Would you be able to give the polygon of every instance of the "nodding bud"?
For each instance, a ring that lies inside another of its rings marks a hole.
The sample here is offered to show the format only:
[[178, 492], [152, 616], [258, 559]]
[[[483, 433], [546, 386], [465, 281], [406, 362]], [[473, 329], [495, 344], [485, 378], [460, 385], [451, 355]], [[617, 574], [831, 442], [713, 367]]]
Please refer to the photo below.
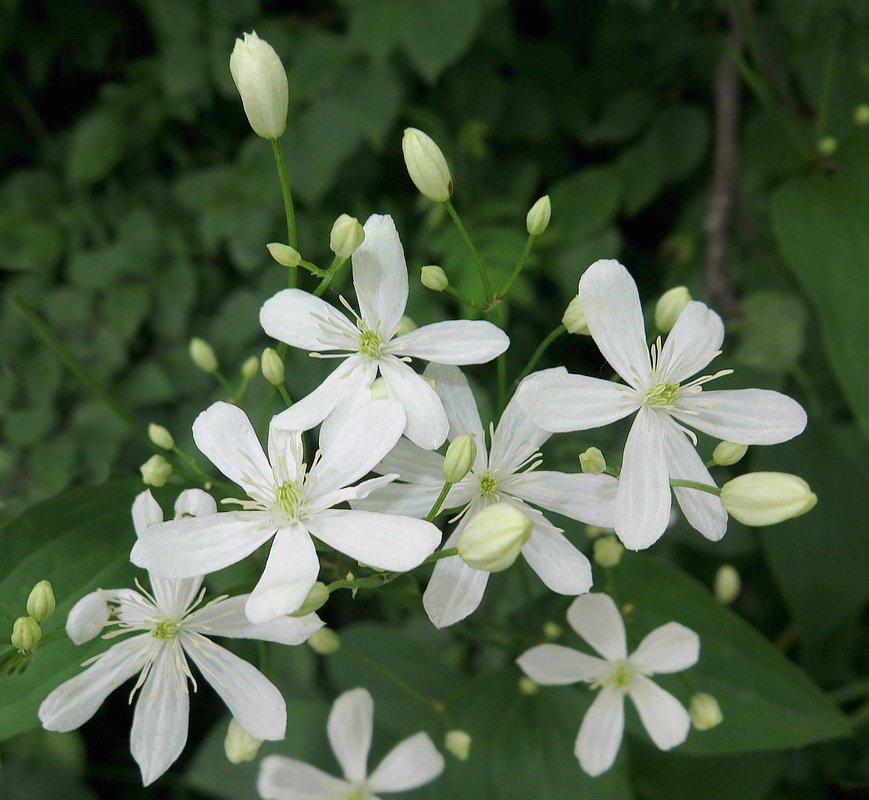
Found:
[[38, 622], [42, 622], [52, 614], [56, 607], [56, 600], [51, 583], [47, 580], [42, 580], [35, 585], [30, 593], [26, 605], [27, 614]]
[[714, 463], [718, 465], [725, 466], [731, 465], [736, 463], [742, 459], [747, 451], [748, 446], [743, 444], [738, 444], [726, 441], [721, 441], [714, 449], [712, 456]]
[[473, 467], [477, 453], [475, 438], [472, 434], [462, 434], [453, 439], [448, 448], [444, 460], [442, 473], [445, 480], [452, 484], [459, 483]]
[[739, 476], [721, 486], [721, 500], [728, 513], [742, 523], [751, 526], [761, 526], [775, 524], [806, 513], [816, 505], [817, 498], [805, 480], [795, 475], [777, 472], [752, 472]]
[[247, 381], [251, 380], [259, 371], [259, 359], [255, 356], [251, 356], [242, 364], [241, 369], [242, 377]]
[[165, 485], [166, 481], [173, 471], [172, 465], [162, 456], [156, 454], [140, 466], [143, 483], [157, 487]]
[[683, 286], [678, 286], [667, 291], [659, 298], [655, 308], [655, 323], [659, 332], [664, 333], [670, 332], [679, 316], [691, 298], [687, 288]]
[[514, 563], [525, 543], [529, 540], [533, 526], [532, 521], [512, 504], [504, 502], [499, 502], [484, 508], [470, 520], [460, 534], [456, 547], [461, 558], [472, 568], [492, 572], [504, 571]]
[[449, 280], [441, 266], [429, 265], [421, 268], [421, 282], [427, 288], [439, 292], [443, 291], [449, 287]]
[[365, 240], [365, 233], [362, 226], [357, 219], [346, 214], [341, 214], [334, 223], [330, 235], [330, 249], [338, 256], [342, 258], [349, 258]]
[[224, 743], [224, 748], [227, 759], [234, 764], [252, 761], [257, 757], [262, 741], [249, 734], [234, 717], [230, 721]]
[[716, 573], [714, 581], [714, 592], [717, 599], [724, 604], [729, 604], [737, 597], [741, 590], [741, 579], [739, 573], [732, 565], [726, 564], [720, 566]]
[[303, 617], [316, 611], [323, 606], [329, 598], [329, 593], [325, 585], [321, 581], [315, 582], [299, 609], [289, 615], [292, 617]]
[[148, 428], [148, 434], [151, 441], [157, 446], [170, 451], [175, 445], [174, 439], [169, 431], [163, 426], [155, 423], [151, 423]]
[[218, 368], [218, 361], [213, 348], [203, 339], [197, 337], [190, 340], [189, 353], [192, 360], [198, 368], [207, 373], [214, 373]]
[[301, 254], [294, 248], [288, 245], [282, 243], [274, 242], [266, 245], [267, 249], [274, 260], [281, 265], [290, 268], [296, 268], [301, 262]]
[[440, 203], [448, 201], [453, 191], [453, 186], [450, 171], [443, 153], [434, 141], [426, 134], [415, 128], [408, 128], [404, 131], [402, 146], [405, 163], [411, 179], [421, 193], [432, 201]]
[[594, 540], [593, 549], [593, 555], [595, 562], [604, 567], [614, 567], [619, 563], [624, 552], [625, 548], [616, 536], [603, 536]]
[[336, 632], [329, 628], [323, 627], [318, 630], [307, 640], [307, 644], [317, 653], [321, 655], [329, 655], [338, 651], [341, 646], [340, 638]]
[[472, 742], [472, 738], [465, 730], [455, 729], [447, 732], [445, 739], [445, 749], [453, 754], [459, 761], [465, 761], [468, 759]]
[[721, 723], [724, 718], [719, 704], [715, 697], [705, 692], [699, 692], [692, 695], [689, 705], [689, 713], [692, 724], [695, 729], [702, 731], [710, 729]]
[[287, 76], [281, 61], [273, 47], [253, 33], [244, 33], [243, 39], [237, 39], [230, 60], [230, 71], [240, 95], [249, 123], [256, 134], [265, 139], [274, 140], [282, 136], [286, 128], [288, 105], [288, 85]]
[[33, 650], [41, 639], [41, 629], [39, 623], [31, 616], [23, 616], [16, 619], [13, 625], [13, 631], [11, 637], [11, 644], [22, 654]]
[[277, 352], [272, 348], [266, 348], [263, 352], [261, 360], [261, 367], [263, 375], [269, 383], [275, 386], [283, 385], [285, 380], [285, 369], [283, 360]]
[[551, 216], [551, 202], [549, 196], [545, 195], [537, 200], [528, 212], [526, 218], [526, 225], [529, 235], [538, 236], [542, 234], [547, 228], [549, 224]]
[[600, 475], [606, 470], [607, 466], [605, 458], [600, 450], [596, 447], [589, 447], [587, 450], [580, 454], [579, 457], [582, 472], [595, 475]]
[[585, 315], [582, 308], [578, 293], [571, 301], [566, 309], [562, 318], [562, 323], [568, 332], [573, 334], [590, 335]]

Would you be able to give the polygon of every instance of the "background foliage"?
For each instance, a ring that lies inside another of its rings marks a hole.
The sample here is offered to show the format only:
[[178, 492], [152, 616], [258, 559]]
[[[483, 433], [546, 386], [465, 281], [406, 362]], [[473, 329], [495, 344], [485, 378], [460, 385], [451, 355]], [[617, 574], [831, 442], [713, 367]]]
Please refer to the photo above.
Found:
[[[375, 760], [397, 737], [426, 727], [440, 744], [444, 723], [369, 665], [372, 659], [445, 707], [474, 736], [473, 757], [415, 795], [436, 798], [858, 798], [869, 788], [867, 682], [869, 342], [869, 101], [869, 5], [863, 0], [582, 0], [311, 0], [302, 4], [263, 0], [5, 0], [0, 6], [0, 260], [5, 294], [25, 299], [76, 357], [144, 423], [162, 422], [189, 451], [191, 421], [223, 391], [191, 364], [186, 350], [192, 335], [210, 340], [233, 384], [243, 361], [269, 344], [258, 325], [258, 307], [286, 281], [263, 245], [283, 238], [283, 208], [268, 145], [250, 133], [228, 71], [233, 38], [253, 28], [279, 51], [290, 76], [291, 105], [285, 152], [296, 197], [301, 251], [310, 261], [326, 261], [329, 228], [338, 214], [393, 213], [408, 253], [412, 288], [408, 313], [420, 324], [464, 312], [412, 280], [422, 264], [441, 264], [462, 294], [479, 293], [474, 266], [444, 211], [419, 198], [404, 170], [399, 143], [403, 127], [418, 126], [440, 143], [453, 168], [457, 206], [499, 284], [524, 246], [524, 212], [541, 193], [552, 195], [553, 219], [508, 302], [514, 373], [559, 319], [584, 269], [597, 258], [618, 257], [632, 270], [647, 301], [679, 283], [723, 313], [730, 332], [720, 367], [736, 367], [730, 386], [756, 385], [790, 392], [810, 410], [810, 429], [793, 443], [750, 453], [750, 468], [798, 472], [821, 497], [813, 513], [760, 532], [732, 523], [724, 541], [713, 545], [679, 522], [652, 552], [631, 557], [607, 576], [635, 606], [637, 635], [674, 618], [699, 631], [704, 649], [691, 681], [720, 699], [726, 722], [668, 755], [653, 750], [634, 719], [629, 745], [611, 773], [592, 781], [579, 770], [570, 748], [589, 695], [565, 686], [519, 696], [514, 655], [540, 640], [544, 621], [562, 622], [566, 604], [519, 570], [494, 577], [479, 615], [442, 633], [421, 622], [418, 581], [399, 580], [380, 593], [329, 605], [326, 614], [345, 646], [325, 661], [305, 648], [269, 648], [269, 672], [289, 697], [288, 740], [271, 748], [334, 770], [323, 735], [328, 703], [337, 691], [364, 683], [376, 700]], [[55, 581], [61, 617], [85, 590], [131, 579], [129, 503], [140, 485], [134, 477], [96, 490], [110, 475], [132, 476], [151, 452], [59, 363], [10, 304], [0, 307], [0, 514], [10, 521], [0, 537], [0, 601], [17, 609], [36, 579]], [[48, 734], [35, 729], [38, 701], [89, 655], [66, 643], [47, 646], [27, 673], [1, 683], [2, 797], [254, 797], [252, 765], [233, 767], [222, 756], [223, 708], [203, 693], [185, 756], [156, 787], [143, 791], [126, 746], [130, 709], [117, 697], [82, 733]], [[550, 468], [577, 469], [576, 454], [590, 444], [616, 447], [625, 430], [555, 437], [547, 453]], [[540, 364], [594, 373], [603, 363], [588, 339], [562, 336]], [[704, 590], [725, 560], [738, 566], [745, 586], [731, 613]], [[297, 398], [321, 380], [320, 363], [289, 353], [289, 386]], [[267, 383], [259, 376], [248, 388], [248, 404], [267, 418]], [[582, 526], [561, 521], [574, 542], [587, 542]], [[178, 477], [160, 497], [166, 509], [182, 484]], [[235, 584], [240, 575], [216, 576], [215, 592]]]

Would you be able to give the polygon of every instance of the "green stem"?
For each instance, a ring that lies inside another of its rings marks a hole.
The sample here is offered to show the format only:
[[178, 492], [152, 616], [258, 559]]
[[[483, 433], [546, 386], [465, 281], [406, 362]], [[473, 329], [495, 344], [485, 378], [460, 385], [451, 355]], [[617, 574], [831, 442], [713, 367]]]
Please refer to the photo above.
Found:
[[233, 389], [230, 383], [222, 374], [219, 370], [216, 370], [211, 373], [226, 392], [229, 402], [233, 402]]
[[330, 284], [334, 276], [347, 259], [336, 255], [332, 263], [328, 269], [320, 284], [313, 293], [315, 297], [321, 297]]
[[837, 52], [838, 26], [834, 25], [825, 61], [821, 94], [816, 122], [815, 133], [816, 143], [820, 141], [825, 132], [826, 128], [833, 73]]
[[424, 519], [425, 521], [432, 522], [439, 512], [453, 484], [445, 482], [439, 495], [429, 512]]
[[495, 296], [495, 301], [499, 303], [505, 298], [523, 268], [528, 255], [532, 247], [536, 237], [530, 233], [522, 254], [513, 272], [504, 287]]
[[720, 496], [720, 490], [718, 487], [712, 486], [697, 482], [688, 480], [674, 479], [670, 478], [670, 487], [691, 488], [699, 490], [718, 496]]
[[[347, 589], [355, 591], [361, 588], [377, 588], [394, 580], [405, 573], [385, 571], [361, 578], [339, 579], [329, 584], [326, 588], [330, 594], [339, 589]], [[451, 556], [458, 555], [458, 549], [450, 548], [432, 554], [425, 559], [422, 564], [432, 563]]]
[[560, 325], [549, 334], [537, 348], [523, 370], [513, 382], [514, 387], [518, 385], [521, 380], [527, 376], [535, 366], [546, 350], [559, 336], [566, 332], [566, 328], [562, 325]]
[[13, 622], [18, 618], [4, 603], [0, 603], [0, 612]]
[[[288, 244], [297, 250], [298, 244], [294, 209], [290, 186], [282, 150], [278, 139], [271, 140], [282, 189], [287, 226]], [[295, 284], [296, 271], [290, 271], [289, 281], [291, 289]]]
[[864, 678], [826, 693], [835, 704], [842, 704], [862, 697], [869, 696], [869, 678]]
[[487, 303], [491, 303], [493, 296], [489, 279], [478, 252], [451, 201], [447, 199], [444, 204], [473, 256], [478, 268]]
[[194, 460], [185, 453], [175, 444], [172, 449], [172, 452], [182, 459], [187, 466], [196, 474], [208, 481], [211, 480], [210, 476], [206, 473], [196, 464]]
[[286, 403], [287, 407], [290, 407], [293, 403], [284, 385], [277, 385], [277, 389]]
[[484, 310], [484, 305], [468, 299], [459, 294], [452, 286], [447, 286], [443, 291], [451, 295], [461, 302], [473, 308], [480, 310]]

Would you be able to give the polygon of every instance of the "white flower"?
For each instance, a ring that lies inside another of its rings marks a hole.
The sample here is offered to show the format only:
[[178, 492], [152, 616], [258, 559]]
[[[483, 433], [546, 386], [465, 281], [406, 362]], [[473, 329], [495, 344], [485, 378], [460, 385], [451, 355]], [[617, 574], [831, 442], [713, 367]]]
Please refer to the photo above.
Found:
[[251, 622], [262, 622], [299, 609], [318, 577], [319, 564], [312, 536], [363, 563], [384, 570], [408, 571], [423, 561], [440, 543], [440, 532], [432, 523], [393, 515], [334, 508], [337, 504], [366, 496], [369, 492], [392, 481], [396, 476], [390, 475], [347, 486], [367, 474], [398, 440], [406, 423], [402, 405], [392, 400], [371, 401], [349, 417], [328, 446], [316, 455], [309, 471], [304, 461], [301, 433], [271, 426], [267, 458], [245, 413], [237, 407], [220, 401], [199, 415], [192, 428], [196, 445], [228, 478], [244, 488], [251, 499], [231, 500], [242, 509], [170, 522], [148, 528], [133, 548], [131, 560], [160, 576], [173, 579], [212, 572], [241, 560], [275, 536], [265, 570], [247, 602], [246, 613]]
[[[532, 422], [514, 400], [509, 403], [496, 429], [490, 430], [491, 450], [487, 452], [482, 424], [471, 389], [461, 371], [451, 366], [431, 365], [424, 374], [434, 380], [450, 421], [450, 440], [462, 434], [473, 434], [478, 445], [473, 470], [450, 490], [445, 508], [463, 508], [462, 519], [443, 546], [454, 547], [466, 523], [484, 508], [498, 502], [509, 502], [534, 521], [531, 539], [521, 549], [526, 560], [549, 588], [561, 594], [573, 595], [587, 592], [593, 582], [588, 559], [530, 503], [590, 524], [612, 528], [614, 498], [617, 481], [611, 476], [536, 470], [541, 462], [538, 449], [551, 435]], [[404, 484], [394, 483], [375, 492], [366, 501], [353, 503], [354, 507], [375, 508], [392, 513], [423, 517], [430, 509], [442, 488], [443, 456], [423, 450], [402, 439], [375, 469], [380, 472], [398, 473]], [[474, 611], [480, 604], [490, 573], [469, 567], [458, 555], [438, 560], [423, 599], [430, 620], [438, 627], [450, 626]]]
[[332, 748], [344, 774], [344, 780], [335, 778], [306, 763], [278, 755], [267, 756], [261, 763], [256, 789], [264, 800], [379, 800], [373, 792], [399, 792], [414, 789], [434, 780], [444, 769], [444, 759], [425, 732], [421, 732], [403, 741], [390, 751], [371, 775], [367, 775], [367, 762], [373, 727], [373, 702], [368, 690], [357, 688], [346, 692], [337, 698], [329, 715], [327, 731]]
[[[156, 780], [176, 760], [186, 743], [189, 711], [188, 678], [197, 687], [187, 660], [188, 656], [224, 701], [241, 726], [254, 738], [273, 740], [284, 738], [287, 712], [280, 692], [252, 665], [212, 642], [207, 636], [259, 639], [294, 645], [302, 643], [323, 624], [314, 613], [304, 618], [283, 618], [261, 625], [250, 625], [243, 611], [247, 596], [217, 599], [194, 611], [204, 595], [201, 576], [167, 581], [150, 575], [152, 593], [127, 589], [99, 590], [83, 597], [71, 610], [66, 627], [68, 635], [78, 645], [95, 638], [108, 623], [119, 627], [104, 638], [141, 630], [93, 659], [88, 669], [51, 692], [39, 708], [39, 718], [46, 730], [63, 731], [76, 729], [92, 717], [109, 693], [138, 673], [131, 697], [139, 690], [131, 732], [131, 751], [140, 768], [145, 786]], [[137, 535], [163, 520], [162, 511], [148, 490], [138, 496], [133, 506], [133, 520]], [[199, 490], [188, 490], [179, 496], [175, 511], [179, 517], [215, 513], [214, 499]]]
[[[528, 377], [516, 395], [519, 403], [536, 423], [553, 432], [581, 430], [602, 426], [637, 412], [626, 442], [618, 488], [615, 530], [628, 549], [643, 549], [657, 540], [669, 524], [671, 503], [670, 478], [715, 484], [695, 449], [696, 435], [684, 426], [688, 425], [716, 438], [743, 444], [771, 444], [786, 441], [804, 430], [807, 414], [797, 402], [777, 392], [757, 389], [705, 391], [702, 385], [730, 370], [684, 382], [718, 356], [725, 332], [720, 317], [699, 301], [687, 302], [663, 345], [659, 338], [649, 351], [646, 344], [642, 311], [635, 283], [625, 268], [615, 260], [598, 260], [580, 279], [579, 292], [588, 327], [601, 352], [627, 385], [590, 377], [568, 374], [564, 369], [548, 370]], [[727, 515], [718, 496], [685, 487], [673, 490], [689, 523], [709, 539], [718, 540], [726, 532]]]
[[354, 316], [352, 320], [321, 299], [297, 289], [285, 289], [264, 303], [259, 317], [266, 334], [316, 355], [329, 351], [341, 352], [320, 357], [347, 358], [319, 388], [276, 417], [275, 424], [286, 429], [307, 430], [322, 421], [321, 444], [328, 443], [338, 426], [352, 411], [372, 397], [370, 387], [380, 371], [389, 397], [397, 399], [404, 406], [407, 417], [406, 435], [419, 446], [430, 450], [442, 444], [449, 426], [437, 393], [406, 363], [411, 356], [436, 363], [465, 365], [488, 362], [506, 350], [510, 340], [500, 329], [485, 321], [446, 321], [423, 326], [403, 335], [396, 335], [408, 298], [408, 276], [402, 247], [391, 216], [373, 216], [364, 224], [365, 240], [352, 256], [354, 285], [359, 305], [358, 315], [342, 300]]
[[593, 657], [559, 645], [545, 644], [532, 648], [516, 660], [519, 665], [536, 683], [546, 685], [564, 685], [585, 681], [601, 690], [583, 719], [575, 745], [575, 753], [583, 769], [591, 776], [601, 775], [613, 764], [621, 742], [624, 726], [624, 694], [630, 696], [651, 739], [659, 749], [668, 750], [683, 742], [690, 728], [689, 714], [677, 699], [649, 679], [649, 675], [682, 671], [696, 663], [699, 656], [699, 638], [696, 633], [676, 622], [670, 622], [650, 632], [631, 655], [627, 655], [625, 627], [616, 605], [608, 595], [595, 593], [577, 597], [569, 609], [567, 617], [570, 624], [603, 658]]

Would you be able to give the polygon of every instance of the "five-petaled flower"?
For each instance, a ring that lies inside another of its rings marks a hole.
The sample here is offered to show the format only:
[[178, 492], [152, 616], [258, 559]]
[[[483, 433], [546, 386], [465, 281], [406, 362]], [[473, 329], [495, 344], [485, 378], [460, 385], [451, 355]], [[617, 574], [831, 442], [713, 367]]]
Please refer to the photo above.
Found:
[[630, 696], [649, 735], [659, 749], [668, 750], [683, 742], [690, 728], [690, 716], [678, 700], [649, 679], [649, 675], [682, 671], [695, 664], [699, 656], [699, 638], [696, 633], [676, 622], [667, 623], [648, 634], [628, 657], [624, 622], [615, 604], [609, 595], [594, 593], [577, 597], [569, 609], [567, 617], [570, 624], [603, 658], [594, 657], [560, 645], [545, 644], [532, 648], [517, 659], [519, 665], [536, 683], [544, 685], [564, 685], [585, 681], [601, 689], [583, 719], [575, 745], [575, 753], [583, 769], [591, 776], [601, 775], [613, 764], [622, 740], [624, 725], [624, 694]]
[[[660, 338], [648, 349], [637, 287], [627, 270], [615, 260], [600, 260], [591, 265], [580, 280], [579, 293], [588, 327], [602, 354], [628, 385], [566, 372], [563, 367], [532, 374], [520, 388], [516, 398], [534, 422], [552, 432], [582, 430], [605, 425], [637, 412], [625, 445], [616, 501], [615, 530], [628, 549], [643, 549], [656, 541], [669, 524], [671, 503], [670, 478], [715, 485], [695, 447], [696, 437], [686, 425], [715, 437], [740, 444], [773, 444], [791, 439], [805, 429], [806, 413], [797, 402], [775, 391], [755, 389], [704, 391], [703, 384], [730, 371], [685, 381], [718, 356], [725, 332], [721, 318], [701, 302], [687, 302], [663, 345]], [[676, 497], [689, 523], [709, 539], [719, 540], [726, 532], [727, 514], [718, 496], [692, 488], [675, 488]]]
[[[92, 717], [109, 693], [138, 672], [139, 676], [130, 698], [139, 690], [131, 732], [131, 751], [140, 768], [145, 786], [161, 776], [180, 754], [187, 740], [189, 704], [188, 679], [196, 686], [188, 661], [188, 656], [224, 701], [240, 725], [256, 739], [277, 740], [285, 737], [286, 707], [281, 692], [252, 665], [212, 642], [208, 636], [258, 639], [292, 645], [301, 644], [323, 625], [315, 613], [301, 618], [284, 617], [264, 624], [252, 625], [243, 613], [247, 596], [219, 598], [196, 610], [204, 595], [201, 576], [177, 580], [164, 580], [150, 575], [151, 593], [129, 589], [99, 590], [83, 597], [71, 610], [66, 627], [69, 637], [78, 645], [95, 638], [109, 623], [119, 627], [104, 638], [128, 632], [140, 632], [98, 655], [84, 672], [60, 685], [40, 704], [39, 717], [46, 730], [73, 731]], [[133, 506], [133, 520], [137, 536], [164, 519], [162, 511], [148, 490], [138, 496]], [[176, 515], [187, 518], [216, 512], [213, 498], [199, 490], [188, 490], [177, 498]]]

